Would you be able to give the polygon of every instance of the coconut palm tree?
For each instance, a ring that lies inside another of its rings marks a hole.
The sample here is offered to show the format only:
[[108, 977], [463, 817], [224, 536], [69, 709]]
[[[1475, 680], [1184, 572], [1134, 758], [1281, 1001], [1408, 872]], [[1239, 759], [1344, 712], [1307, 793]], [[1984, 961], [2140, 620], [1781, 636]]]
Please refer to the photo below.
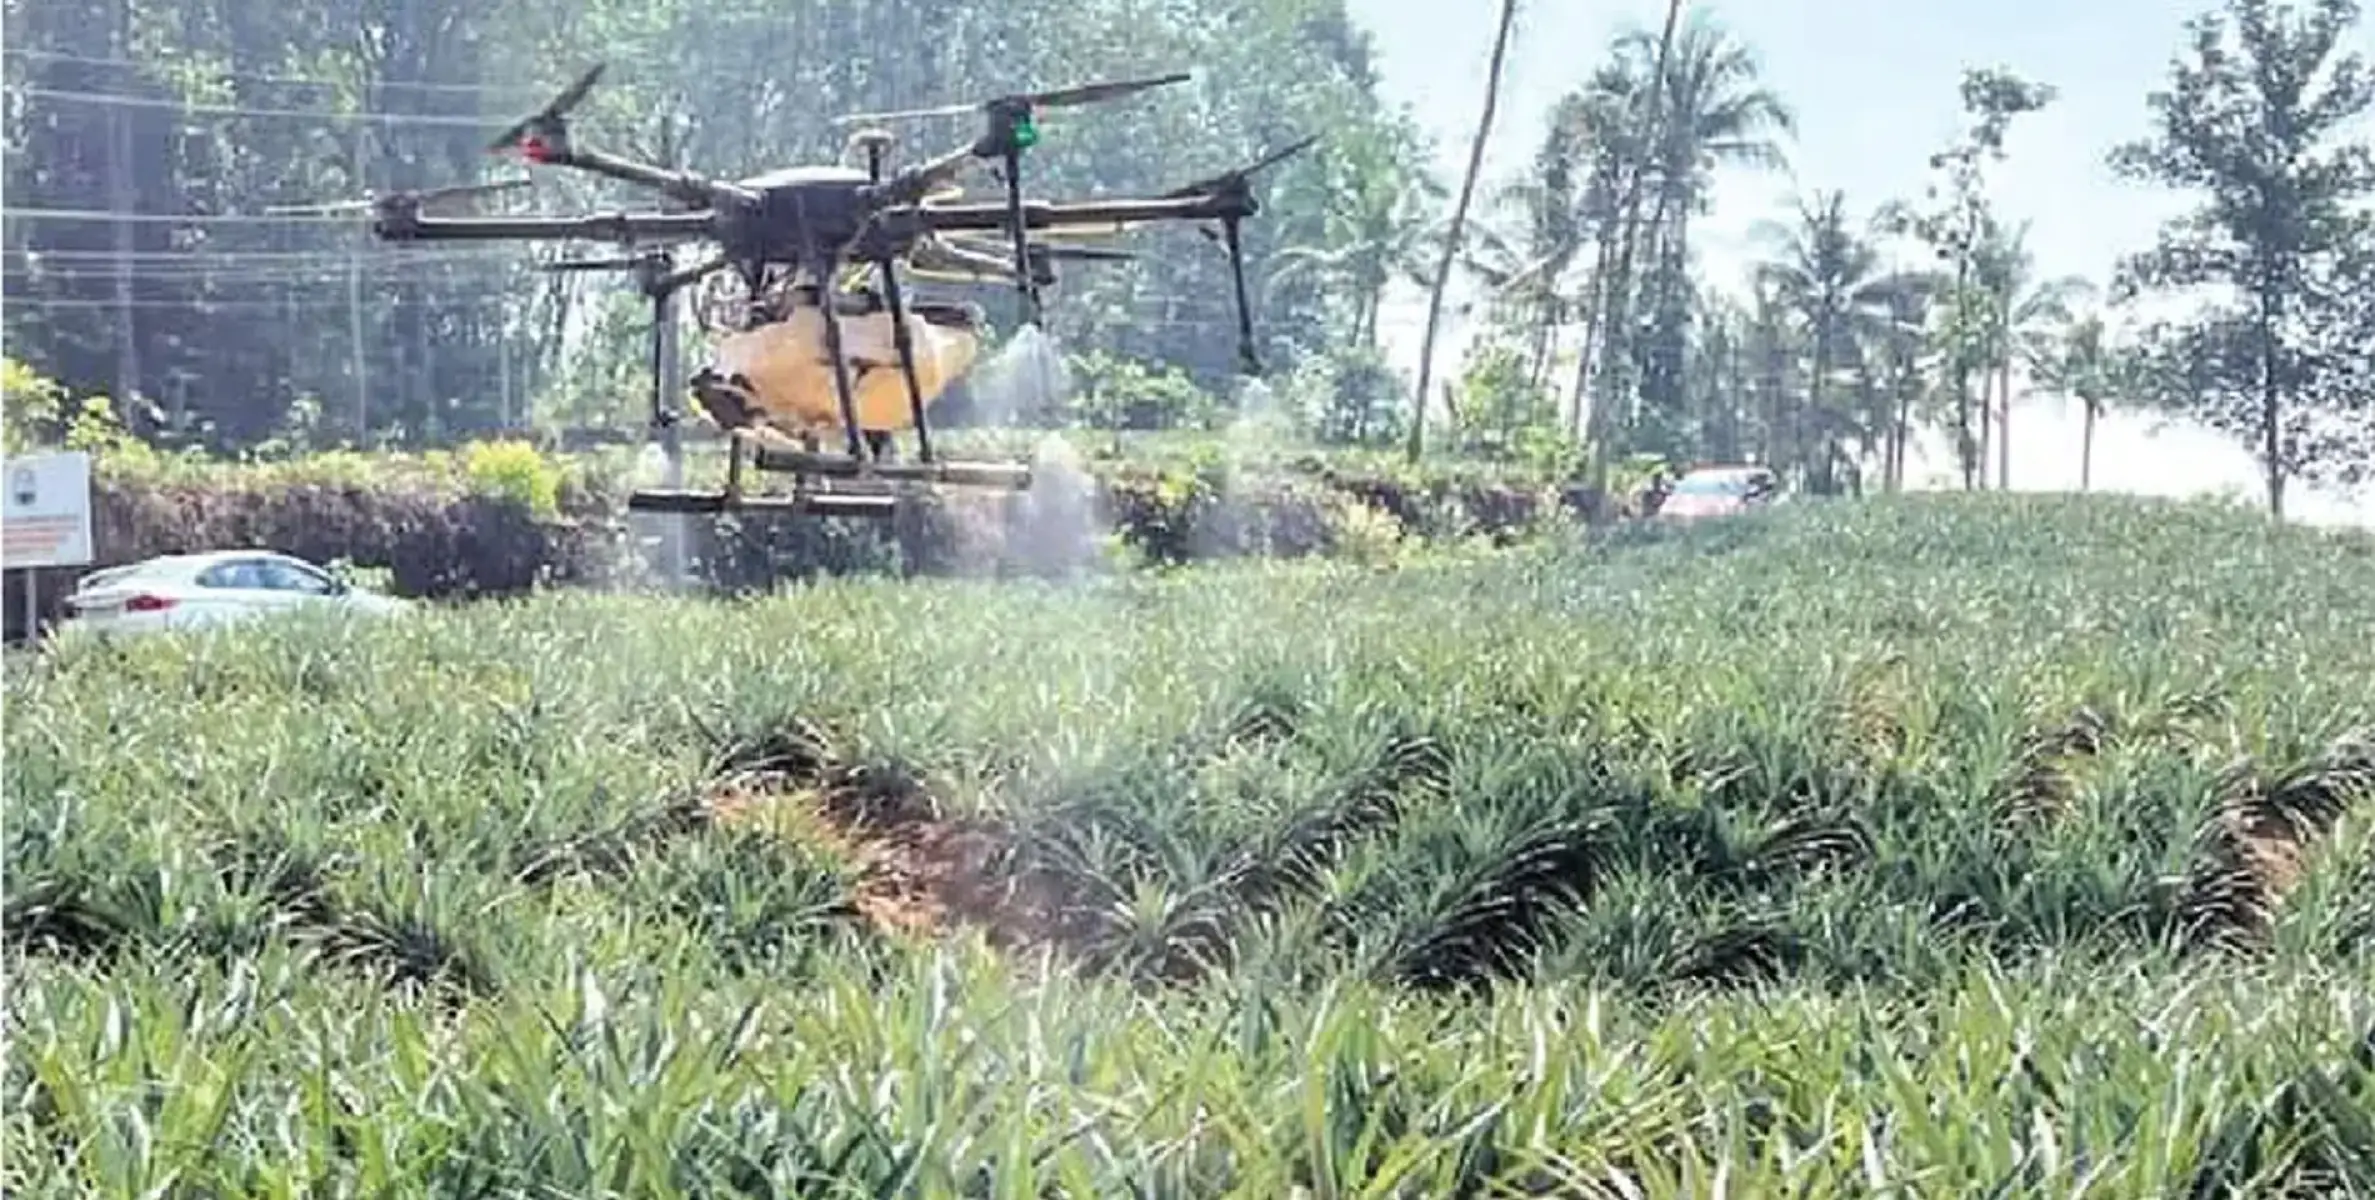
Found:
[[1482, 160], [1496, 112], [1504, 76], [1507, 50], [1518, 7], [1518, 0], [1503, 0], [1498, 27], [1488, 66], [1484, 100], [1467, 167], [1445, 233], [1445, 242], [1430, 290], [1428, 313], [1421, 344], [1408, 453], [1413, 462], [1423, 455], [1426, 401], [1432, 381], [1434, 354], [1445, 295], [1457, 259], [1463, 230], [1482, 169]]
[[[1694, 300], [1688, 267], [1690, 219], [1707, 211], [1714, 171], [1727, 167], [1778, 169], [1787, 164], [1780, 139], [1795, 133], [1795, 115], [1776, 93], [1761, 85], [1757, 57], [1700, 9], [1678, 29], [1664, 76], [1665, 86], [1655, 159], [1652, 207], [1642, 235], [1649, 255], [1642, 292], [1651, 333], [1638, 350], [1644, 407], [1679, 407], [1680, 374]], [[1656, 46], [1644, 30], [1621, 41], [1618, 53], [1632, 71], [1646, 77], [1654, 74]]]
[[1429, 282], [1433, 252], [1439, 250], [1442, 230], [1440, 212], [1447, 195], [1442, 182], [1431, 172], [1408, 161], [1406, 148], [1377, 137], [1349, 142], [1326, 159], [1328, 201], [1321, 220], [1323, 237], [1315, 244], [1284, 247], [1272, 255], [1264, 288], [1272, 291], [1317, 275], [1350, 300], [1346, 316], [1349, 345], [1362, 348], [1375, 346], [1383, 297], [1389, 286], [1400, 281], [1423, 287]]
[[1807, 341], [1809, 362], [1806, 399], [1792, 414], [1784, 442], [1812, 491], [1833, 491], [1844, 438], [1860, 429], [1860, 420], [1838, 403], [1833, 386], [1844, 371], [1855, 366], [1861, 347], [1887, 325], [1890, 280], [1877, 249], [1850, 225], [1842, 192], [1818, 192], [1811, 203], [1801, 202], [1797, 226], [1780, 232], [1767, 225], [1766, 234], [1782, 242], [1780, 257], [1759, 268], [1778, 300], [1800, 318]]
[[[1617, 341], [1632, 329], [1634, 265], [1640, 249], [1643, 194], [1652, 156], [1642, 153], [1627, 156], [1625, 168], [1619, 172], [1622, 182], [1613, 250], [1598, 290], [1597, 321], [1605, 330], [1606, 357], [1621, 368], [1625, 365], [1632, 337]], [[1628, 103], [1621, 109], [1631, 144], [1648, 149], [1661, 145], [1668, 74], [1681, 11], [1681, 0], [1669, 0], [1646, 85], [1632, 84], [1627, 91], [1642, 98], [1641, 104]], [[1632, 402], [1630, 372], [1620, 370], [1593, 403], [1590, 439], [1591, 479], [1595, 489], [1606, 490], [1615, 406]]]
[[2105, 323], [2100, 313], [2089, 312], [2070, 321], [2036, 365], [2035, 376], [2039, 383], [2080, 404], [2082, 415], [2082, 434], [2079, 490], [2090, 490], [2092, 453], [2098, 420], [2113, 406], [2128, 402], [2134, 392], [2131, 359], [2107, 343]]
[[[1989, 320], [1985, 336], [1988, 356], [1988, 377], [1982, 377], [1982, 397], [1992, 381], [1995, 390], [1994, 435], [1998, 453], [1997, 489], [2009, 491], [2012, 376], [2016, 363], [2034, 369], [2052, 355], [2060, 330], [2072, 320], [2072, 304], [2094, 293], [2089, 281], [2073, 275], [2039, 279], [2033, 253], [2027, 246], [2030, 223], [2024, 222], [1981, 244], [1974, 263], [1987, 303]], [[1984, 462], [1988, 438], [1988, 407], [1983, 398], [1980, 450]]]
[[1883, 449], [1883, 487], [1891, 492], [1903, 488], [1905, 456], [1918, 405], [1929, 392], [1930, 371], [1935, 359], [1930, 339], [1935, 303], [1947, 286], [1947, 280], [1930, 271], [1898, 271], [1881, 280], [1883, 316], [1865, 352], [1873, 364], [1875, 379], [1885, 405]]
[[1595, 216], [1586, 202], [1589, 166], [1588, 122], [1579, 110], [1583, 98], [1570, 94], [1554, 107], [1546, 134], [1527, 173], [1498, 187], [1490, 200], [1490, 217], [1470, 232], [1461, 265], [1490, 289], [1492, 303], [1505, 319], [1519, 319], [1531, 327], [1527, 376], [1531, 386], [1547, 386], [1548, 370], [1557, 352], [1557, 333], [1577, 301], [1566, 283]]

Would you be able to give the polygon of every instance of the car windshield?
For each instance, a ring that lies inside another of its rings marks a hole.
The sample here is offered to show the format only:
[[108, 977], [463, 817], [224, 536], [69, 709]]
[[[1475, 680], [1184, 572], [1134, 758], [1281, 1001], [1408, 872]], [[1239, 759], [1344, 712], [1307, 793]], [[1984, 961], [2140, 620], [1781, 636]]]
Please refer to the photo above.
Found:
[[1674, 488], [1676, 494], [1690, 495], [1735, 496], [1743, 495], [1748, 490], [1748, 480], [1746, 476], [1724, 474], [1703, 474], [1686, 476]]

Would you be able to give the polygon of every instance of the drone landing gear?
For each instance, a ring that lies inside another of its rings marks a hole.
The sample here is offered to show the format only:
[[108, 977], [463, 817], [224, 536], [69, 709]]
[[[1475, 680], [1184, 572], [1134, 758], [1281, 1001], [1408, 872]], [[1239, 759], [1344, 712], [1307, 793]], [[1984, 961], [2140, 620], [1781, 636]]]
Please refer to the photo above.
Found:
[[[644, 490], [629, 495], [629, 511], [680, 513], [773, 511], [815, 515], [887, 517], [898, 515], [903, 500], [937, 485], [1024, 491], [1033, 477], [1027, 463], [946, 461], [934, 453], [907, 306], [892, 259], [878, 260], [884, 307], [918, 448], [917, 462], [898, 462], [893, 430], [863, 428], [857, 404], [857, 386], [867, 373], [890, 367], [870, 354], [855, 363], [841, 323], [842, 300], [831, 287], [841, 265], [834, 254], [818, 252], [806, 267], [821, 320], [823, 359], [829, 363], [846, 454], [821, 453], [813, 433], [800, 438], [800, 450], [766, 441], [756, 427], [767, 415], [749, 378], [703, 369], [689, 383], [695, 399], [717, 425], [729, 431], [727, 477], [722, 491]], [[662, 404], [660, 338], [668, 320], [665, 299], [674, 287], [652, 266], [648, 286], [656, 299], [653, 412], [654, 428], [669, 427], [676, 416]], [[790, 493], [747, 493], [744, 488], [745, 463], [753, 470], [792, 474], [795, 483]], [[764, 295], [756, 274], [745, 282], [754, 298]]]
[[[672, 513], [766, 512], [823, 516], [891, 517], [903, 502], [936, 485], [1021, 492], [1031, 487], [1032, 469], [1027, 463], [938, 459], [909, 463], [891, 461], [887, 450], [893, 436], [889, 430], [864, 430], [863, 441], [871, 451], [866, 458], [770, 444], [737, 428], [729, 435], [726, 485], [721, 491], [642, 490], [629, 495], [629, 511]], [[789, 492], [746, 492], [745, 470], [792, 475], [795, 484]], [[708, 406], [709, 394], [696, 390]], [[717, 389], [723, 396], [732, 397], [731, 390]]]

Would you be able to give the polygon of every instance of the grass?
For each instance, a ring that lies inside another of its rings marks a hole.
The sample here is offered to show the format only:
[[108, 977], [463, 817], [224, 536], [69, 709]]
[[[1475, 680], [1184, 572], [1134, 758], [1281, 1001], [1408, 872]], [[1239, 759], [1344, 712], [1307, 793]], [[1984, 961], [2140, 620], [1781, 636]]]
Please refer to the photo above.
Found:
[[771, 599], [709, 604], [577, 595], [438, 613], [375, 629], [251, 629], [174, 644], [73, 645], [8, 673], [6, 1189], [12, 1194], [1224, 1196], [2337, 1195], [2375, 1191], [2375, 638], [2375, 547], [2217, 509], [2069, 499], [1936, 497], [1784, 511], [1718, 526], [1393, 570], [1258, 563], [1076, 586], [838, 582]]

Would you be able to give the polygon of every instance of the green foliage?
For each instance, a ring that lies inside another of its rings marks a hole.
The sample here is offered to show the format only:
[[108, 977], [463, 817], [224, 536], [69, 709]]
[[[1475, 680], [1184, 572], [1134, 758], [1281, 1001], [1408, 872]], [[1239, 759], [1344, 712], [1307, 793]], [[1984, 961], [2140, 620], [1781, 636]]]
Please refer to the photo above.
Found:
[[[623, 510], [638, 467], [630, 456], [551, 456], [522, 441], [496, 441], [418, 454], [334, 451], [269, 461], [221, 462], [193, 454], [102, 459], [95, 500], [100, 559], [110, 563], [232, 544], [268, 544], [320, 561], [344, 559], [392, 571], [396, 590], [411, 595], [505, 595], [552, 583], [592, 583], [637, 577], [646, 527]], [[1342, 500], [1373, 504], [1417, 537], [1433, 541], [1479, 534], [1506, 541], [1535, 535], [1568, 508], [1581, 520], [1599, 511], [1587, 494], [1551, 495], [1541, 488], [1550, 477], [1499, 465], [1449, 461], [1390, 471], [1351, 455], [1300, 461], [1255, 436], [1230, 432], [1131, 446], [1128, 456], [1092, 462], [1080, 513], [1057, 521], [1085, 540], [1109, 539], [1123, 558], [1165, 564], [1248, 555], [1290, 557], [1334, 552]], [[1041, 506], [954, 491], [917, 504], [898, 522], [721, 518], [684, 524], [693, 577], [727, 590], [765, 590], [784, 580], [895, 569], [925, 573], [1043, 570], [1033, 545], [1047, 538]]]
[[534, 445], [514, 439], [469, 443], [461, 452], [463, 474], [475, 491], [517, 502], [540, 519], [554, 519], [560, 516], [559, 494], [563, 474]]
[[157, 450], [127, 430], [111, 399], [93, 394], [76, 401], [65, 387], [14, 359], [0, 359], [0, 404], [4, 404], [7, 453], [16, 454], [46, 448], [82, 451], [108, 467], [132, 470], [153, 468], [160, 460]]
[[1067, 422], [1079, 428], [1111, 431], [1204, 428], [1212, 426], [1219, 410], [1216, 401], [1183, 372], [1175, 368], [1117, 356], [1100, 350], [1070, 356], [1067, 363], [1074, 385]]
[[2375, 107], [2375, 77], [2364, 55], [2350, 50], [2361, 16], [2352, 0], [2322, 0], [2303, 12], [2264, 0], [2230, 0], [2224, 11], [2189, 20], [2187, 50], [2173, 65], [2169, 89], [2152, 95], [2153, 135], [2114, 150], [2110, 163], [2123, 176], [2206, 193], [2200, 210], [2166, 226], [2156, 247], [2122, 263], [2119, 291], [2212, 292], [2201, 316], [2158, 324], [2147, 333], [2154, 401], [2236, 437], [2260, 458], [2270, 512], [2282, 518], [2286, 485], [2295, 478], [2356, 484], [2375, 467], [2375, 304], [2365, 299], [2375, 279], [2375, 154], [2355, 128]]
[[1402, 436], [1411, 409], [1408, 382], [1388, 364], [1383, 353], [1366, 342], [1304, 358], [1282, 386], [1282, 400], [1300, 418], [1316, 440], [1326, 445], [1391, 446]]
[[1490, 452], [1514, 450], [1524, 431], [1547, 427], [1556, 430], [1556, 402], [1547, 389], [1531, 376], [1530, 364], [1523, 350], [1502, 338], [1488, 338], [1471, 347], [1457, 386], [1453, 411], [1454, 434], [1463, 448]]
[[[1949, 496], [1803, 508], [1624, 544], [1546, 546], [1464, 565], [1260, 564], [1075, 588], [848, 581], [742, 603], [585, 594], [426, 612], [366, 628], [298, 623], [180, 639], [73, 645], [6, 666], [8, 1104], [0, 1134], [10, 1193], [797, 1195], [839, 1188], [879, 1195], [1856, 1195], [1912, 1179], [2014, 1195], [2352, 1194], [2370, 1188], [2366, 863], [2371, 805], [2344, 734], [2373, 724], [2375, 556], [2363, 540], [2279, 528], [2209, 506]], [[727, 826], [687, 801], [731, 747], [841, 762], [886, 795], [914, 780], [946, 816], [1005, 834], [1100, 931], [1091, 949], [995, 950], [970, 927], [927, 941], [882, 935], [851, 911], [867, 867], [801, 824]], [[2274, 907], [2227, 855], [2234, 830], [2301, 831], [2300, 881]], [[2186, 950], [2189, 913], [2249, 941]]]
[[6, 454], [16, 455], [61, 443], [72, 405], [66, 388], [14, 357], [0, 357], [0, 437], [4, 437]]

